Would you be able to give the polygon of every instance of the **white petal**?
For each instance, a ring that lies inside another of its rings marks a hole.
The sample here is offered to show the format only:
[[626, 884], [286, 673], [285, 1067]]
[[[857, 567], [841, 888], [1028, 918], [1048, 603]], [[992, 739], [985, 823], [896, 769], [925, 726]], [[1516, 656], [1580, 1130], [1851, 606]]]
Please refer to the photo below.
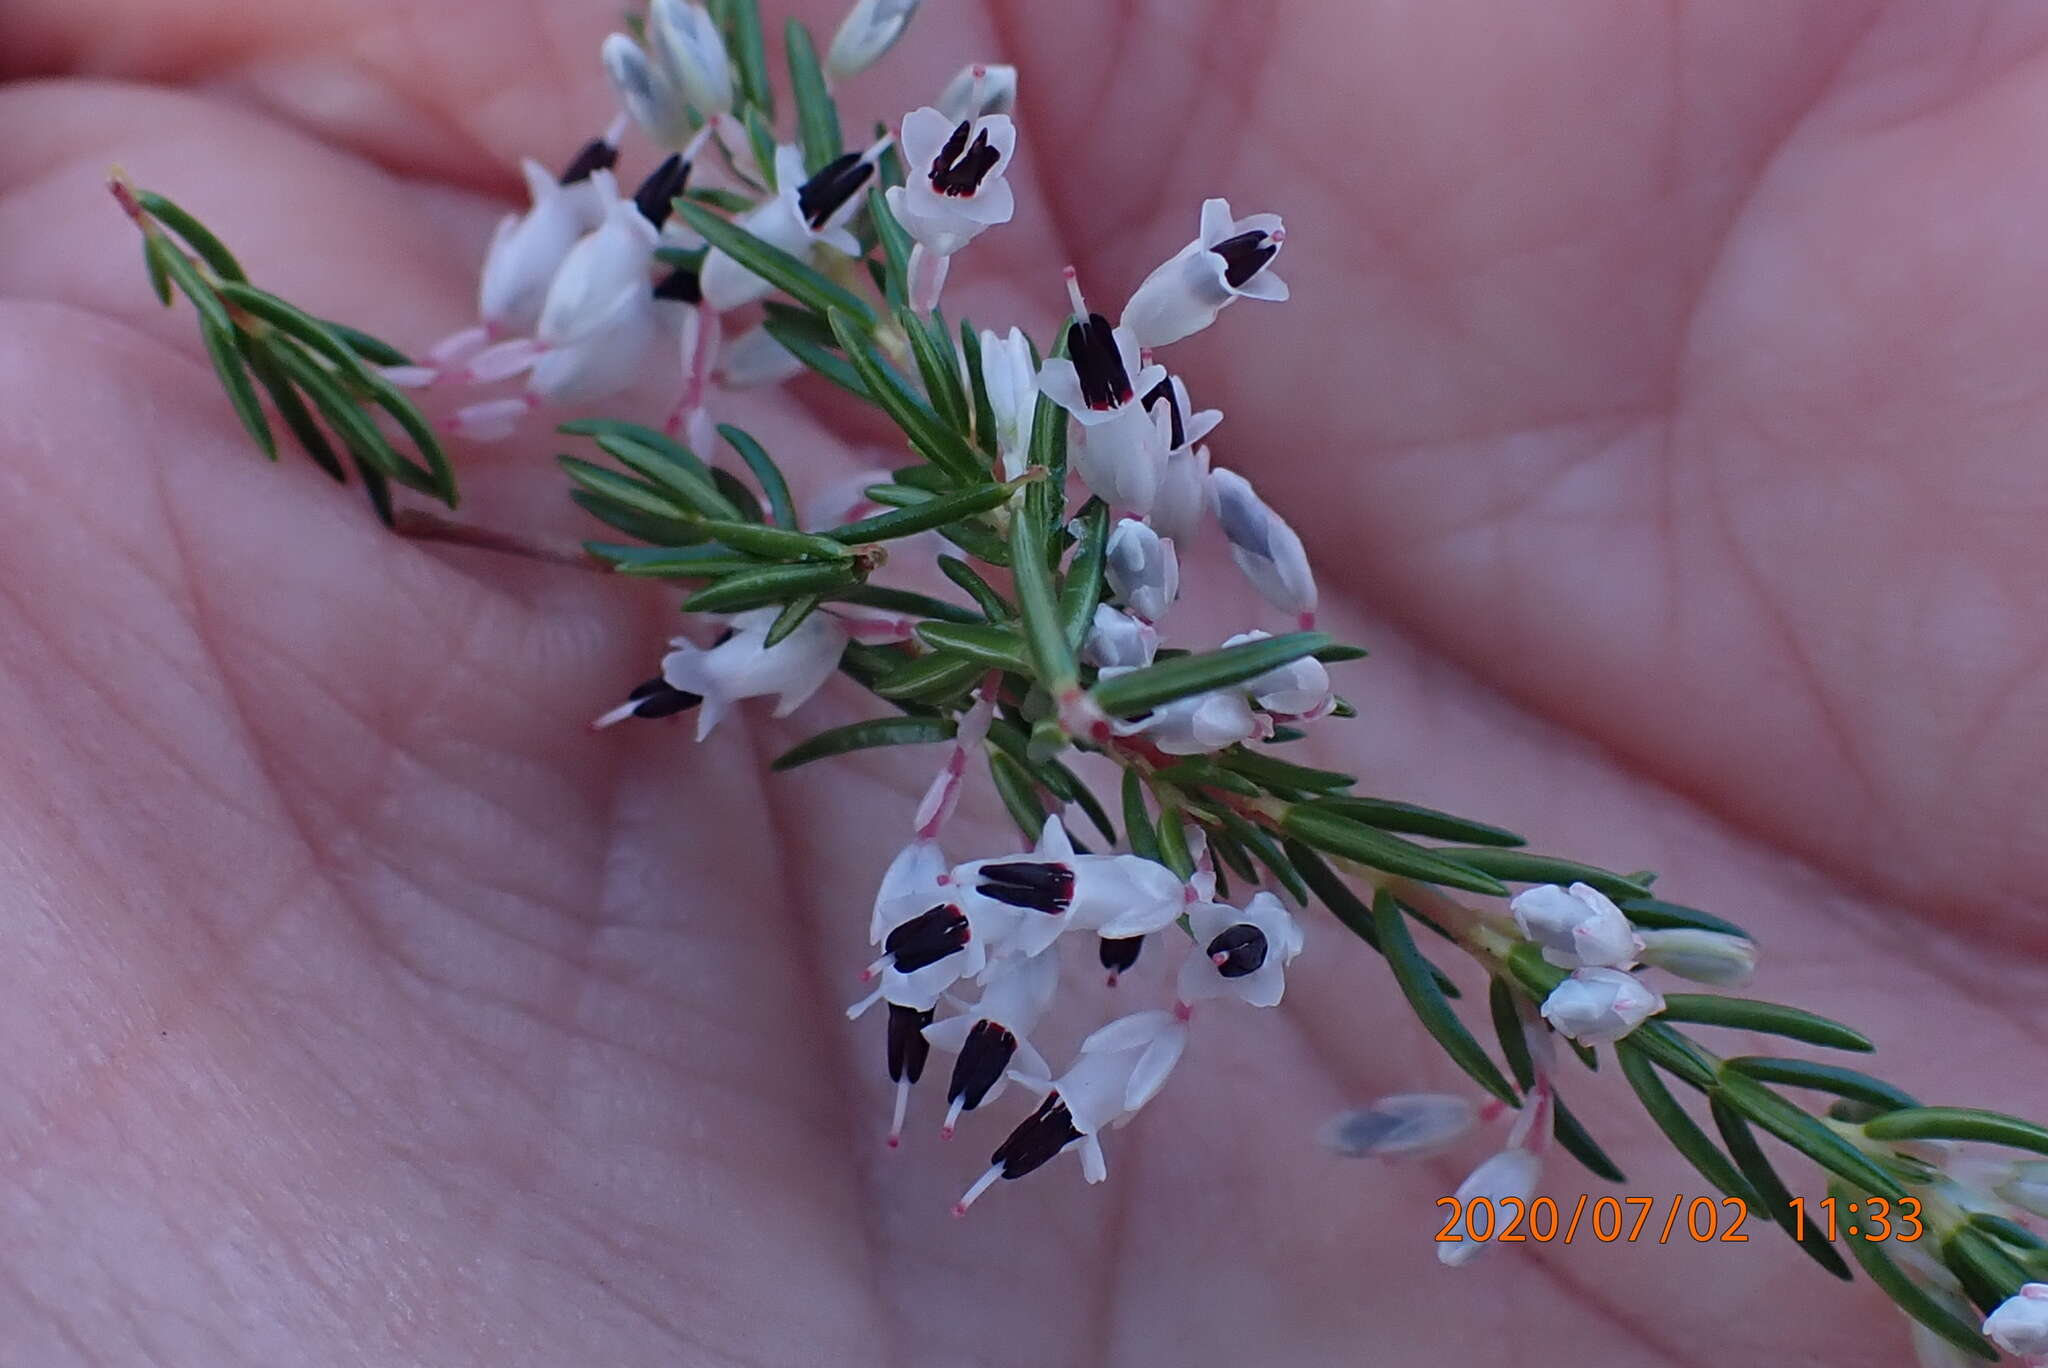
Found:
[[1170, 1029], [1159, 1032], [1143, 1050], [1127, 1084], [1123, 1106], [1126, 1112], [1135, 1112], [1147, 1104], [1163, 1086], [1180, 1059], [1187, 1042], [1186, 1026], [1176, 1020]]
[[1221, 198], [1212, 198], [1204, 201], [1200, 213], [1199, 243], [1205, 250], [1235, 235], [1242, 230], [1232, 215], [1228, 200]]
[[964, 1046], [967, 1037], [981, 1018], [978, 1012], [969, 1011], [923, 1027], [922, 1035], [932, 1048], [950, 1054], [958, 1054]]
[[1085, 1181], [1091, 1184], [1103, 1182], [1107, 1177], [1106, 1160], [1100, 1143], [1094, 1135], [1084, 1135], [1078, 1145]]

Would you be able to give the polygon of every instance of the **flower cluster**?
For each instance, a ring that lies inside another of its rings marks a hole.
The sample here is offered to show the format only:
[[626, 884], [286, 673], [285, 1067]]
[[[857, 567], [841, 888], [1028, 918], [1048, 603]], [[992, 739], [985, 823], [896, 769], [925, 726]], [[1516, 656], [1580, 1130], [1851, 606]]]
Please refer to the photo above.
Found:
[[[343, 474], [310, 412], [341, 436], [380, 516], [394, 525], [393, 484], [454, 504], [454, 471], [406, 390], [464, 391], [448, 425], [475, 441], [506, 437], [533, 414], [612, 401], [659, 374], [672, 386], [662, 429], [604, 417], [566, 423], [628, 472], [563, 457], [581, 506], [634, 543], [587, 542], [589, 554], [627, 573], [688, 581], [689, 628], [596, 727], [693, 713], [699, 739], [750, 697], [786, 717], [842, 673], [899, 709], [811, 736], [774, 762], [778, 769], [876, 745], [944, 747], [870, 908], [868, 991], [849, 1016], [883, 1005], [894, 1146], [933, 1048], [949, 1059], [941, 1137], [1015, 1089], [1028, 1097], [957, 1208], [1071, 1150], [1091, 1183], [1106, 1176], [1103, 1132], [1130, 1121], [1166, 1084], [1212, 999], [1277, 1006], [1304, 939], [1290, 906], [1320, 901], [1378, 953], [1427, 1030], [1486, 1096], [1405, 1092], [1336, 1118], [1324, 1138], [1339, 1153], [1390, 1157], [1435, 1152], [1483, 1128], [1497, 1132], [1457, 1196], [1529, 1200], [1554, 1145], [1609, 1181], [1621, 1175], [1565, 1104], [1558, 1063], [1609, 1055], [1654, 1122], [1713, 1185], [1763, 1211], [1789, 1193], [1753, 1127], [1816, 1161], [1841, 1191], [1921, 1197], [1933, 1251], [1853, 1252], [1934, 1340], [1988, 1359], [1997, 1347], [2048, 1366], [2048, 1243], [2025, 1223], [2048, 1212], [2048, 1164], [1978, 1162], [1957, 1142], [1992, 1142], [2048, 1154], [2048, 1128], [1972, 1108], [1929, 1107], [1866, 1073], [1767, 1053], [1723, 1058], [1676, 1028], [1685, 1022], [1774, 1034], [1837, 1051], [1873, 1048], [1849, 1026], [1772, 1002], [1655, 990], [1654, 971], [1724, 988], [1750, 979], [1758, 947], [1738, 926], [1651, 893], [1653, 879], [1531, 852], [1513, 831], [1352, 791], [1354, 778], [1283, 758], [1325, 718], [1352, 716], [1325, 666], [1360, 654], [1317, 631], [1318, 584], [1300, 538], [1241, 473], [1211, 460], [1222, 412], [1198, 408], [1170, 350], [1244, 299], [1284, 301], [1282, 220], [1206, 199], [1191, 238], [1142, 278], [1118, 311], [1097, 312], [1070, 268], [1056, 343], [1043, 354], [1022, 327], [952, 327], [937, 310], [958, 257], [1016, 216], [1017, 72], [973, 63], [862, 147], [846, 147], [831, 82], [865, 68], [900, 38], [918, 0], [857, 0], [822, 58], [800, 23], [784, 43], [796, 116], [778, 135], [756, 6], [728, 0], [657, 0], [598, 53], [621, 113], [556, 175], [525, 161], [528, 207], [502, 220], [483, 255], [475, 320], [422, 359], [258, 291], [219, 240], [164, 198], [114, 182], [162, 295], [191, 298], [232, 401], [260, 444], [274, 444], [253, 378], [314, 459]], [[874, 468], [797, 497], [761, 443], [714, 417], [732, 391], [817, 372], [892, 420], [903, 442], [843, 464]], [[1205, 535], [1237, 566], [1271, 619], [1216, 642], [1186, 629], [1181, 568]], [[984, 773], [1029, 846], [959, 862], [941, 844], [974, 774]], [[1414, 940], [1417, 922], [1483, 969], [1501, 1066], [1459, 1018], [1452, 980]], [[1104, 1023], [1076, 1021], [1060, 990], [1086, 953], [1136, 1009]], [[1077, 750], [1122, 773], [1120, 824], [1061, 757]], [[1666, 1078], [1706, 1095], [1720, 1143], [1679, 1105]], [[652, 147], [650, 172], [621, 178], [622, 144], [634, 128]], [[1824, 1117], [1772, 1086], [1834, 1094]], [[1805, 1253], [1846, 1276], [1833, 1245], [1802, 1238]], [[387, 440], [379, 413], [407, 435], [418, 462]], [[1436, 1246], [1448, 1264], [1480, 1251], [1468, 1241]], [[711, 463], [721, 441], [753, 477]], [[939, 571], [970, 603], [931, 596]], [[508, 549], [518, 537], [473, 529], [478, 543]]]

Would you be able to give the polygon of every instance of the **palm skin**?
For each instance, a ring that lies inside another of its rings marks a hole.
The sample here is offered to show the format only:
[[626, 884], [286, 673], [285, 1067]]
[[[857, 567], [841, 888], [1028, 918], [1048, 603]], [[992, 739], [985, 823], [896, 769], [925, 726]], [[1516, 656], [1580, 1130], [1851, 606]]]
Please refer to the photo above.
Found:
[[[517, 153], [563, 156], [605, 113], [593, 53], [612, 9], [540, 0], [495, 23], [463, 4], [14, 3], [0, 19], [0, 198], [0, 411], [6, 414], [0, 849], [8, 852], [3, 1357], [29, 1363], [1133, 1364], [1898, 1362], [1904, 1334], [1875, 1293], [1833, 1287], [1768, 1230], [1739, 1245], [1501, 1250], [1454, 1274], [1431, 1258], [1434, 1203], [1487, 1146], [1401, 1170], [1324, 1158], [1311, 1135], [1331, 1110], [1382, 1091], [1456, 1084], [1368, 951], [1319, 918], [1281, 1010], [1205, 1009], [1182, 1071], [1137, 1124], [1111, 1137], [1109, 1185], [1084, 1189], [1070, 1160], [993, 1193], [962, 1223], [944, 1214], [1012, 1113], [940, 1145], [928, 1082], [903, 1152], [883, 1151], [880, 1023], [845, 1024], [869, 894], [927, 770], [922, 756], [763, 778], [766, 755], [863, 704], [834, 688], [790, 727], [751, 711], [702, 747], [651, 723], [592, 739], [577, 725], [647, 673], [673, 607], [649, 587], [394, 540], [307, 468], [256, 469], [180, 315], [156, 312], [101, 180], [110, 161], [190, 204], [286, 295], [415, 345], [463, 320], [477, 254]], [[2044, 268], [2041, 15], [1998, 4], [1432, 6], [1131, 3], [930, 7], [889, 63], [840, 94], [847, 113], [894, 115], [970, 56], [1013, 57], [1024, 69], [1020, 217], [961, 260], [953, 309], [1050, 325], [1066, 260], [1109, 302], [1190, 235], [1204, 194], [1288, 215], [1290, 306], [1244, 305], [1174, 353], [1201, 401], [1227, 410], [1217, 460], [1250, 472], [1318, 552], [1330, 624], [1376, 651], [1339, 680], [1365, 715], [1308, 743], [1384, 791], [1525, 829], [1542, 848], [1661, 872], [1671, 895], [1736, 916], [1766, 940], [1758, 991], [1846, 1018], [1880, 1042], [1879, 1070], [1930, 1097], [2042, 1115], [2043, 640], [2027, 592], [2043, 580]], [[539, 440], [463, 456], [478, 521], [580, 533]], [[1699, 1190], [1611, 1078], [1573, 1075], [1568, 1095], [1646, 1195]], [[852, 464], [813, 415], [781, 399], [744, 414], [789, 466], [824, 481]], [[1074, 1031], [1154, 998], [1159, 950], [1119, 989], [1075, 989]], [[1213, 567], [1183, 612], [1221, 636], [1258, 616]], [[983, 802], [948, 837], [962, 858], [1002, 844]], [[1558, 1161], [1548, 1192], [1610, 1191]]]

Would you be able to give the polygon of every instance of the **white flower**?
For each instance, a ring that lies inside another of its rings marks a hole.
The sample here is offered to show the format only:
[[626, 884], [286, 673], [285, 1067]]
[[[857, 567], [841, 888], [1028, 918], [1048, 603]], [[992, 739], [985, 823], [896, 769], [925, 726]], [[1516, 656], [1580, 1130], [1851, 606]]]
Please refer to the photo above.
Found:
[[1168, 377], [1163, 366], [1141, 364], [1136, 345], [1125, 330], [1112, 329], [1105, 318], [1089, 311], [1070, 267], [1067, 282], [1074, 314], [1067, 331], [1067, 356], [1048, 359], [1038, 373], [1038, 388], [1080, 423], [1069, 452], [1072, 461], [1085, 483], [1117, 512], [1145, 516], [1155, 499], [1165, 461], [1165, 414], [1157, 427], [1140, 399]]
[[1014, 213], [1014, 194], [1004, 175], [1015, 147], [1016, 129], [1009, 117], [1001, 114], [954, 120], [933, 107], [914, 110], [902, 120], [901, 148], [908, 175], [904, 185], [887, 190], [886, 199], [909, 235], [930, 251], [946, 257], [956, 253], [986, 228], [1009, 222]]
[[1147, 391], [1142, 401], [1155, 418], [1163, 411], [1168, 419], [1166, 454], [1159, 468], [1157, 487], [1148, 520], [1161, 535], [1173, 539], [1182, 551], [1192, 544], [1207, 508], [1208, 449], [1197, 444], [1220, 422], [1223, 415], [1217, 410], [1193, 411], [1184, 382], [1176, 375]]
[[[1312, 657], [1305, 657], [1267, 671], [1235, 687], [1263, 711], [1291, 720], [1312, 720], [1326, 715], [1336, 706], [1326, 667]], [[1270, 633], [1254, 630], [1231, 637], [1222, 644], [1226, 647], [1270, 639]]]
[[1008, 65], [975, 63], [966, 66], [950, 80], [933, 104], [949, 118], [956, 120], [992, 114], [1010, 114], [1015, 108], [1018, 80], [1016, 67]]
[[1302, 543], [1292, 529], [1258, 497], [1247, 480], [1226, 468], [1212, 469], [1209, 479], [1210, 501], [1230, 548], [1233, 560], [1271, 606], [1297, 617], [1305, 626], [1312, 624], [1317, 604], [1316, 585]]
[[1190, 1004], [1211, 997], [1234, 996], [1254, 1006], [1269, 1007], [1280, 1003], [1285, 990], [1284, 968], [1302, 950], [1302, 935], [1294, 918], [1274, 894], [1262, 891], [1253, 896], [1242, 911], [1214, 901], [1192, 903], [1185, 910], [1195, 942], [1180, 970], [1177, 991], [1180, 1002]]
[[1162, 536], [1169, 537], [1182, 549], [1191, 546], [1199, 531], [1208, 506], [1209, 452], [1205, 445], [1168, 452], [1148, 520]]
[[836, 669], [848, 639], [844, 626], [829, 612], [814, 612], [776, 646], [765, 646], [766, 635], [779, 613], [772, 607], [734, 615], [730, 621], [732, 634], [711, 648], [702, 648], [681, 637], [671, 643], [676, 648], [663, 658], [663, 675], [670, 687], [703, 696], [696, 733], [700, 740], [711, 731], [733, 702], [750, 697], [777, 695], [774, 717], [787, 716], [817, 691]]
[[1202, 205], [1199, 236], [1149, 275], [1130, 299], [1120, 321], [1142, 348], [1160, 347], [1190, 335], [1212, 324], [1220, 310], [1242, 296], [1281, 302], [1288, 298], [1288, 288], [1269, 268], [1286, 238], [1280, 216], [1262, 213], [1235, 220], [1225, 199], [1209, 199]]
[[937, 841], [920, 838], [909, 843], [893, 858], [880, 883], [872, 909], [869, 933], [870, 944], [880, 944], [888, 933], [912, 917], [951, 897], [951, 883], [947, 861]]
[[598, 141], [585, 151], [560, 182], [530, 158], [520, 164], [532, 203], [524, 215], [508, 215], [499, 223], [488, 249], [479, 282], [479, 316], [491, 336], [529, 333], [538, 321], [551, 282], [578, 239], [601, 224], [607, 206], [593, 175], [607, 170], [617, 152], [614, 144]]
[[2024, 1285], [2019, 1292], [2002, 1303], [1987, 1317], [1982, 1326], [1983, 1333], [2003, 1350], [2029, 1360], [2048, 1359], [2048, 1283], [2031, 1282]]
[[1151, 624], [1161, 620], [1179, 592], [1179, 561], [1173, 543], [1160, 537], [1151, 527], [1133, 519], [1122, 519], [1112, 531], [1106, 545], [1105, 574], [1113, 594], [1135, 616]]
[[707, 120], [730, 111], [733, 98], [731, 65], [718, 27], [703, 5], [685, 0], [652, 0], [647, 25], [648, 36], [670, 85]]
[[[1240, 742], [1272, 735], [1272, 719], [1255, 712], [1243, 694], [1233, 689], [1222, 689], [1175, 699], [1137, 717], [1111, 722], [1115, 735], [1143, 735], [1163, 753], [1183, 755], [1213, 753]], [[1099, 670], [1098, 678], [1112, 678], [1128, 671], [1116, 668]]]
[[1085, 1039], [1073, 1065], [1057, 1079], [1035, 1078], [1013, 1070], [1012, 1079], [1044, 1095], [1040, 1108], [1015, 1128], [994, 1154], [992, 1165], [954, 1207], [960, 1215], [998, 1178], [1021, 1178], [1071, 1146], [1080, 1151], [1085, 1180], [1098, 1183], [1108, 1175], [1097, 1135], [1103, 1128], [1125, 1122], [1158, 1093], [1180, 1057], [1186, 1042], [1186, 1025], [1167, 1011], [1147, 1011], [1114, 1020]]
[[621, 199], [609, 173], [599, 170], [591, 178], [606, 208], [600, 226], [576, 242], [552, 277], [535, 326], [534, 340], [516, 339], [477, 352], [468, 363], [468, 378], [491, 382], [530, 369], [524, 397], [490, 403], [527, 409], [540, 402], [579, 403], [615, 395], [635, 382], [660, 334], [660, 318], [650, 275], [658, 231], [632, 200]]
[[1664, 1009], [1662, 997], [1629, 974], [1609, 967], [1580, 968], [1553, 990], [1541, 1007], [1541, 1014], [1557, 1031], [1587, 1046], [1618, 1041], [1649, 1017]]
[[1412, 1093], [1383, 1096], [1368, 1106], [1339, 1114], [1325, 1125], [1320, 1138], [1326, 1147], [1343, 1156], [1403, 1157], [1433, 1154], [1451, 1145], [1470, 1132], [1477, 1120], [1478, 1110], [1468, 1098], [1452, 1094]]
[[1752, 978], [1759, 953], [1755, 942], [1741, 936], [1695, 928], [1646, 929], [1638, 933], [1641, 962], [1693, 981], [1725, 987], [1742, 986]]
[[[737, 218], [737, 226], [799, 259], [809, 261], [821, 244], [850, 257], [860, 255], [859, 242], [842, 226], [862, 204], [859, 193], [874, 177], [875, 163], [890, 142], [887, 138], [861, 153], [847, 153], [806, 179], [801, 152], [794, 145], [777, 146], [774, 160], [778, 193]], [[770, 294], [773, 286], [715, 247], [707, 254], [699, 275], [704, 303], [723, 313]]]
[[1993, 1189], [2004, 1200], [2034, 1215], [2048, 1217], [2048, 1160], [2033, 1160], [2013, 1163]]
[[695, 132], [690, 116], [688, 102], [657, 61], [651, 61], [643, 49], [624, 33], [611, 33], [603, 42], [600, 54], [609, 81], [623, 110], [657, 147], [681, 148]]
[[982, 372], [995, 426], [995, 435], [1006, 481], [1019, 477], [1027, 466], [1038, 396], [1036, 370], [1029, 341], [1021, 330], [1013, 326], [1005, 337], [985, 330], [979, 335]]
[[1011, 957], [990, 971], [988, 984], [979, 1001], [970, 1010], [925, 1028], [924, 1037], [934, 1048], [958, 1056], [946, 1091], [949, 1108], [940, 1137], [950, 1138], [962, 1113], [999, 1098], [1007, 1085], [1010, 1069], [1029, 1077], [1045, 1077], [1049, 1071], [1042, 1057], [1027, 1038], [1057, 991], [1058, 956], [1050, 951], [1038, 955]]
[[857, 74], [879, 59], [898, 39], [919, 5], [920, 0], [858, 0], [836, 31], [824, 65], [831, 75], [842, 78]]
[[[1508, 1198], [1515, 1198], [1526, 1204], [1534, 1192], [1541, 1166], [1539, 1157], [1525, 1148], [1513, 1147], [1493, 1155], [1472, 1171], [1455, 1192], [1456, 1210], [1463, 1214], [1476, 1199], [1487, 1198], [1495, 1207], [1495, 1231], [1502, 1229], [1511, 1215], [1501, 1213], [1500, 1204]], [[1484, 1243], [1472, 1240], [1468, 1229], [1461, 1240], [1439, 1242], [1436, 1246], [1439, 1261], [1455, 1268], [1468, 1263], [1485, 1247]]]
[[1099, 667], [1134, 669], [1151, 664], [1158, 644], [1158, 633], [1150, 624], [1106, 604], [1099, 604], [1096, 609], [1082, 652], [1083, 660]]
[[1541, 946], [1544, 960], [1558, 967], [1572, 969], [1587, 967], [1628, 968], [1644, 945], [1621, 910], [1600, 891], [1580, 881], [1567, 889], [1553, 884], [1528, 888], [1510, 900], [1510, 909], [1523, 935]]
[[1185, 900], [1179, 878], [1161, 864], [1132, 855], [1077, 855], [1056, 815], [1049, 818], [1032, 852], [970, 862], [952, 871], [962, 905], [992, 954], [1002, 951], [1037, 956], [1069, 927], [1116, 938], [1143, 935], [1163, 928], [1178, 916]]

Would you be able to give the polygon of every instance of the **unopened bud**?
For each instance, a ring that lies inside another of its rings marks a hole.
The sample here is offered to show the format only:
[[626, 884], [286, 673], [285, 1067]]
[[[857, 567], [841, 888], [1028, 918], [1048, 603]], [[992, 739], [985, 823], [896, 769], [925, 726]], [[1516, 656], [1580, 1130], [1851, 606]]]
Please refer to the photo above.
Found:
[[843, 78], [856, 74], [874, 63], [898, 40], [921, 0], [858, 0], [836, 32], [826, 59], [826, 69], [833, 76]]
[[1648, 929], [1638, 933], [1642, 947], [1639, 957], [1641, 962], [1695, 982], [1725, 987], [1742, 986], [1752, 978], [1758, 955], [1756, 943], [1740, 936], [1694, 928]]
[[1337, 1114], [1320, 1132], [1321, 1143], [1338, 1154], [1357, 1157], [1404, 1157], [1432, 1154], [1460, 1140], [1476, 1124], [1476, 1109], [1469, 1099], [1454, 1094], [1412, 1093], [1383, 1096], [1365, 1107]]

